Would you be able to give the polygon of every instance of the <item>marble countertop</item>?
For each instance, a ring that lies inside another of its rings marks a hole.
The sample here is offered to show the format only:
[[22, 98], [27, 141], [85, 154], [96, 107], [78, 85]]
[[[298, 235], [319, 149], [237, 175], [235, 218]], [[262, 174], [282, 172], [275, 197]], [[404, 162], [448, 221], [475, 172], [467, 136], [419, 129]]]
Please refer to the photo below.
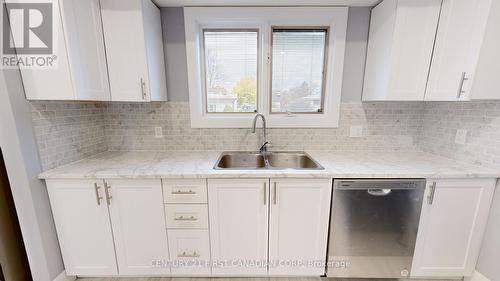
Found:
[[330, 178], [458, 178], [491, 177], [500, 178], [500, 170], [462, 163], [428, 153], [415, 151], [416, 152], [348, 152], [306, 151], [326, 169], [322, 170], [214, 170], [213, 167], [221, 152], [207, 151], [192, 151], [188, 152], [174, 151], [171, 152], [107, 152], [44, 172], [38, 176], [42, 179], [104, 179], [127, 178], [229, 178], [234, 177], [245, 178], [268, 177], [285, 177], [302, 178], [307, 177]]

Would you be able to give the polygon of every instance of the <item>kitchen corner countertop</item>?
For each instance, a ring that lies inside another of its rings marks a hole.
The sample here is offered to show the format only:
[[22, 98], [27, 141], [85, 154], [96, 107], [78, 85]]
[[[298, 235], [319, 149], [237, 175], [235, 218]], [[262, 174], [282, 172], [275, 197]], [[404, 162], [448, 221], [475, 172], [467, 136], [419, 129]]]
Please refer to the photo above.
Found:
[[322, 170], [214, 170], [213, 167], [221, 152], [209, 151], [191, 151], [187, 152], [173, 151], [171, 152], [106, 152], [63, 166], [43, 172], [38, 177], [42, 179], [93, 179], [142, 178], [235, 178], [277, 177], [300, 178], [310, 177], [317, 178], [466, 178], [489, 177], [496, 178], [500, 177], [500, 170], [462, 163], [428, 153], [415, 151], [411, 152], [368, 152], [364, 151], [352, 152], [306, 151], [326, 169]]

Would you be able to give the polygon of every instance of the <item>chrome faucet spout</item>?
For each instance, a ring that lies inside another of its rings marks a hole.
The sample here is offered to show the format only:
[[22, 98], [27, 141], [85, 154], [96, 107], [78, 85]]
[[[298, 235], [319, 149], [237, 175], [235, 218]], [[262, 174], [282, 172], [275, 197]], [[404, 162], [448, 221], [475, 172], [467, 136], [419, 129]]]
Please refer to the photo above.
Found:
[[260, 113], [257, 113], [253, 120], [252, 130], [252, 134], [256, 132], [256, 124], [258, 119], [261, 118], [263, 123], [262, 128], [262, 134], [263, 138], [262, 140], [262, 144], [260, 148], [260, 152], [262, 153], [266, 153], [267, 151], [267, 147], [270, 143], [267, 140], [267, 134], [266, 129], [267, 131], [266, 124], [266, 120], [264, 115]]

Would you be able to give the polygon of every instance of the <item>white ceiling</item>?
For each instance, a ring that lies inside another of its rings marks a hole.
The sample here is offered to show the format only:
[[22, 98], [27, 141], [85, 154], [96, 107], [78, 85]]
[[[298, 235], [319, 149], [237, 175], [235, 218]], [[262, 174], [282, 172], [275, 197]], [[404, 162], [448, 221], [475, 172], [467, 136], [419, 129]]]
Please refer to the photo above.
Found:
[[382, 0], [153, 0], [159, 7], [171, 7], [194, 6], [374, 6]]

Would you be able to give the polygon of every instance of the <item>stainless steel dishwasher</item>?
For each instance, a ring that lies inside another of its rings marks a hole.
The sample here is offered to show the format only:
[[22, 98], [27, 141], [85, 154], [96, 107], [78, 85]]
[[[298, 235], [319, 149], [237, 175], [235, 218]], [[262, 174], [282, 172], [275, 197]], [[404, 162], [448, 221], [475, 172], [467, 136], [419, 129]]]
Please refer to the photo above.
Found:
[[334, 196], [331, 219], [327, 277], [386, 278], [395, 278], [409, 276], [414, 250], [425, 186], [425, 179], [362, 179], [358, 180], [334, 180]]

